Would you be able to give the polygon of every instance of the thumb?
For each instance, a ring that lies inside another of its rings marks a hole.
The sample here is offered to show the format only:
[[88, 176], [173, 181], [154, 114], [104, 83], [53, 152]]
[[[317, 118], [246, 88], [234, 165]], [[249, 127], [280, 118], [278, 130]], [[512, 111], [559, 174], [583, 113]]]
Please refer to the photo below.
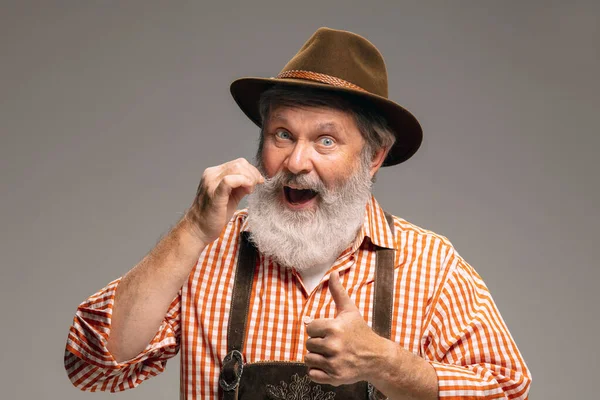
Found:
[[335, 271], [330, 274], [329, 285], [329, 290], [336, 305], [337, 315], [344, 312], [349, 312], [358, 311], [357, 307], [348, 295], [345, 289], [342, 285], [337, 271]]

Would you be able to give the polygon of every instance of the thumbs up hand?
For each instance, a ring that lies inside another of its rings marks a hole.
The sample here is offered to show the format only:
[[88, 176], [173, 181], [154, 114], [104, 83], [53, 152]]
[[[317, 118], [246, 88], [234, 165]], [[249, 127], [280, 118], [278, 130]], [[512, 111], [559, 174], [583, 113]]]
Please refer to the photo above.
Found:
[[360, 317], [360, 313], [354, 302], [349, 297], [345, 289], [342, 285], [337, 271], [335, 271], [330, 274], [329, 286], [329, 290], [336, 305], [337, 316], [342, 315], [340, 314], [354, 313], [358, 314]]
[[309, 338], [306, 343], [307, 352], [304, 361], [309, 368], [308, 375], [314, 382], [338, 386], [342, 384], [349, 384], [364, 380], [368, 381], [377, 374], [378, 364], [388, 355], [389, 347], [388, 341], [375, 333], [366, 323], [355, 304], [350, 298], [341, 283], [337, 271], [330, 274], [329, 290], [336, 305], [336, 318], [317, 319], [307, 324], [306, 329]]

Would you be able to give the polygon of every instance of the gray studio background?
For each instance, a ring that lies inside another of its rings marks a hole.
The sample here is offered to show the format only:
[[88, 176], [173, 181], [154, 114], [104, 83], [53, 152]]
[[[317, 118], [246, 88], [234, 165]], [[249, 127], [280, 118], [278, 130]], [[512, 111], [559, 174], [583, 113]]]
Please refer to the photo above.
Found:
[[1, 323], [0, 380], [3, 399], [160, 399], [178, 396], [179, 356], [169, 363], [166, 373], [118, 395], [82, 393], [72, 387], [63, 368], [63, 352], [68, 330], [78, 303], [135, 265], [173, 225], [192, 200], [203, 169], [239, 157], [253, 158], [258, 130], [238, 109], [228, 93], [229, 83], [238, 76], [274, 76], [318, 27], [325, 26], [353, 31], [368, 37], [384, 54], [390, 79], [390, 97], [411, 110], [421, 120], [426, 138], [421, 150], [408, 163], [381, 171], [374, 191], [385, 209], [447, 237], [484, 278], [533, 374], [532, 399], [597, 398], [600, 279], [597, 263], [599, 210], [600, 6], [598, 2], [521, 1], [387, 2], [348, 1], [254, 2], [62, 1], [0, 2], [0, 290]]

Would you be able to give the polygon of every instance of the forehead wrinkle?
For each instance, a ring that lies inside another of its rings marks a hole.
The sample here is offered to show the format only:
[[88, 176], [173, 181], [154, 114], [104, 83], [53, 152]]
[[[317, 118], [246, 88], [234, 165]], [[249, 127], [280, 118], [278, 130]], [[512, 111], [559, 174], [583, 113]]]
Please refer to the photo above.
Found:
[[[318, 133], [323, 133], [342, 134], [347, 135], [347, 130], [344, 121], [327, 120], [330, 118], [326, 118], [325, 121], [319, 122], [317, 116], [317, 121], [311, 124], [309, 129], [313, 132]], [[293, 119], [288, 118], [284, 112], [276, 108], [270, 114], [265, 122], [267, 124], [271, 124], [280, 123], [287, 126], [292, 125]], [[298, 107], [296, 108], [302, 109], [302, 107]]]
[[316, 128], [320, 131], [336, 131], [336, 132], [341, 130], [339, 124], [338, 124], [334, 122], [323, 122], [318, 124]]
[[276, 112], [271, 114], [269, 119], [272, 120], [276, 120], [287, 121], [287, 118], [280, 112]]
[[264, 121], [266, 126], [267, 125], [273, 123], [280, 122], [278, 123], [288, 124], [288, 120], [285, 116], [280, 113], [271, 113], [265, 121]]

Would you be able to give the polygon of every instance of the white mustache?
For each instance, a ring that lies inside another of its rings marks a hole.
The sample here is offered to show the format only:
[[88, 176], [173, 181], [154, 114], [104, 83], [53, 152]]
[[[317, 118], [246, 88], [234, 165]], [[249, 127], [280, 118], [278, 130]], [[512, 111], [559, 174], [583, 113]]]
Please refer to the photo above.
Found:
[[304, 174], [294, 174], [287, 171], [281, 171], [271, 178], [265, 179], [264, 188], [270, 192], [277, 192], [283, 189], [284, 186], [291, 186], [295, 188], [309, 189], [319, 193], [327, 193], [328, 189], [322, 181], [317, 177]]

